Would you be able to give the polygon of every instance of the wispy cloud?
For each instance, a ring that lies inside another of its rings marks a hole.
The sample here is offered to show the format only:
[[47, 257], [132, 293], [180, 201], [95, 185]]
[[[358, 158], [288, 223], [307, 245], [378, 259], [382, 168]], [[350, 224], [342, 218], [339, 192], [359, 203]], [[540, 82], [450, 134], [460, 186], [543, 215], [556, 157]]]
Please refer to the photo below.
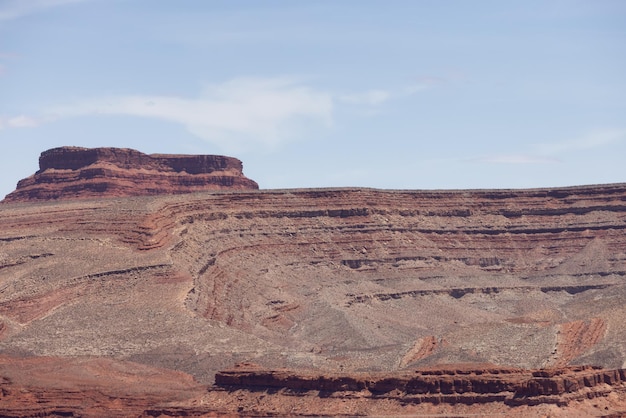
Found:
[[271, 148], [298, 136], [303, 130], [313, 126], [328, 127], [332, 125], [334, 108], [342, 103], [357, 106], [375, 106], [388, 101], [410, 96], [430, 86], [426, 84], [416, 84], [397, 89], [374, 89], [352, 94], [335, 94], [310, 87], [298, 79], [287, 77], [269, 78], [237, 78], [223, 83], [207, 85], [197, 97], [189, 97], [154, 95], [132, 95], [100, 97], [66, 103], [44, 109], [37, 115], [23, 115], [0, 118], [0, 129], [32, 127], [58, 120], [94, 115], [120, 115], [150, 118], [181, 124], [192, 134], [214, 144], [227, 151], [237, 151], [253, 149], [257, 147]]
[[379, 89], [375, 89], [364, 92], [349, 94], [339, 96], [339, 100], [348, 103], [355, 104], [378, 105], [390, 99], [391, 97], [391, 91]]
[[33, 127], [38, 126], [50, 120], [46, 118], [35, 118], [30, 116], [24, 115], [19, 115], [12, 117], [0, 117], [0, 130], [4, 129], [13, 128], [20, 128]]
[[558, 163], [561, 161], [555, 158], [535, 155], [519, 154], [501, 154], [497, 155], [488, 155], [464, 160], [470, 162], [486, 163], [497, 164], [537, 164]]
[[349, 104], [375, 106], [385, 103], [385, 102], [411, 96], [419, 92], [432, 87], [431, 83], [424, 82], [422, 83], [411, 84], [398, 89], [373, 89], [362, 92], [353, 93], [338, 95], [337, 97], [338, 101]]
[[92, 115], [123, 115], [157, 119], [180, 124], [193, 134], [226, 150], [235, 151], [256, 146], [273, 147], [296, 136], [301, 129], [311, 123], [329, 127], [332, 123], [333, 99], [329, 93], [313, 89], [292, 78], [277, 78], [238, 78], [219, 84], [207, 85], [199, 96], [194, 98], [170, 96], [149, 95], [115, 96], [78, 101], [45, 109], [39, 116], [24, 115], [8, 118], [0, 118], [0, 129], [37, 126], [52, 121]]
[[465, 159], [466, 162], [471, 162], [497, 164], [544, 164], [559, 163], [563, 161], [564, 155], [569, 152], [584, 151], [593, 149], [624, 141], [626, 143], [626, 129], [606, 129], [604, 130], [598, 130], [586, 135], [571, 140], [531, 145], [532, 153], [526, 153], [498, 154], [487, 155]]
[[91, 0], [8, 0], [0, 3], [0, 21], [4, 21], [16, 19], [24, 16], [41, 12], [60, 6], [88, 1]]
[[559, 142], [536, 144], [535, 149], [540, 153], [550, 155], [561, 154], [566, 152], [575, 151], [588, 150], [619, 142], [626, 140], [626, 129], [606, 129], [604, 130], [598, 130], [581, 137]]

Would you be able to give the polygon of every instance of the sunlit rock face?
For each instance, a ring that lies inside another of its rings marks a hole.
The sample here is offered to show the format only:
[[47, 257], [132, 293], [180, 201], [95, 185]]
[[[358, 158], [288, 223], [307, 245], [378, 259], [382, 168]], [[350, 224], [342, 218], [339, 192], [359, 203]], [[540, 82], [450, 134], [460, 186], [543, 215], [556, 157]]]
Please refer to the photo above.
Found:
[[215, 155], [182, 155], [154, 154], [148, 155], [132, 149], [105, 148], [61, 147], [42, 152], [39, 161], [40, 169], [33, 175], [20, 181], [15, 191], [6, 196], [5, 201], [10, 202], [84, 198], [134, 196], [187, 193], [211, 190], [241, 190], [258, 189], [258, 184], [243, 175], [242, 162], [235, 158]]

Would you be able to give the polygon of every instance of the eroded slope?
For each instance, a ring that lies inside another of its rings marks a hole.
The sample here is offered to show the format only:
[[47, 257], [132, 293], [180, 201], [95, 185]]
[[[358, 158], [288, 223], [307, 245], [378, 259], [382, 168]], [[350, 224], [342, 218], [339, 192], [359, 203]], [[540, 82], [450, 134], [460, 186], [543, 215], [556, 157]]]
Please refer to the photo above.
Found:
[[17, 356], [102, 356], [184, 371], [204, 383], [211, 383], [216, 371], [245, 360], [270, 368], [315, 369], [328, 372], [395, 371], [448, 363], [485, 363], [526, 368], [590, 364], [616, 369], [623, 368], [626, 357], [625, 300], [626, 250], [626, 184], [570, 188], [512, 191], [386, 191], [363, 189], [331, 189], [213, 193], [32, 204], [0, 205], [0, 351]]

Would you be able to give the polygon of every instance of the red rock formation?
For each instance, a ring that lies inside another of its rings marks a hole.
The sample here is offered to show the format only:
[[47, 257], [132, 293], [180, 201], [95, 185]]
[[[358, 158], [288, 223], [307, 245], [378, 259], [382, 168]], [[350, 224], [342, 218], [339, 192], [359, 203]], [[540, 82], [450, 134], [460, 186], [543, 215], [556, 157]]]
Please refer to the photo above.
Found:
[[207, 388], [194, 381], [192, 377], [183, 373], [128, 362], [99, 358], [80, 358], [72, 359], [52, 357], [20, 358], [0, 355], [0, 417], [117, 417], [140, 416], [145, 410], [158, 406], [165, 407], [173, 403], [189, 402], [202, 395]]
[[266, 370], [250, 364], [219, 372], [214, 387], [200, 384], [187, 374], [131, 362], [103, 358], [15, 357], [0, 355], [0, 416], [7, 417], [167, 417], [336, 416], [377, 415], [402, 416], [443, 415], [447, 416], [488, 415], [521, 417], [538, 416], [623, 416], [626, 406], [623, 401], [626, 370], [609, 370], [586, 366], [551, 369], [528, 370], [487, 365], [461, 365], [392, 373], [353, 373], [345, 374], [298, 370]]
[[39, 160], [40, 170], [33, 175], [19, 182], [15, 191], [6, 196], [5, 202], [29, 201], [99, 197], [138, 196], [144, 195], [177, 194], [211, 190], [235, 190], [258, 189], [258, 184], [242, 175], [242, 162], [232, 157], [209, 155], [169, 155], [157, 154], [147, 155], [131, 149], [107, 148], [98, 148], [62, 147], [48, 150], [42, 153]]
[[[19, 416], [22, 406], [26, 416], [60, 414], [86, 415], [78, 400], [119, 408], [122, 416], [203, 416], [219, 412], [252, 416], [337, 415], [423, 415], [570, 416], [617, 415], [626, 410], [626, 392], [621, 373], [626, 357], [626, 234], [626, 183], [554, 189], [449, 191], [391, 191], [363, 189], [263, 190], [107, 199], [78, 199], [32, 204], [0, 205], [0, 352], [17, 357], [4, 363], [17, 365], [11, 374], [0, 368], [1, 404], [16, 400], [19, 409], [0, 409], [0, 415]], [[86, 372], [74, 367], [71, 376], [40, 382], [19, 382], [16, 376], [32, 377], [35, 371], [20, 374], [26, 365], [18, 357], [29, 359], [53, 357], [69, 364], [85, 357], [128, 361], [183, 373], [202, 384], [200, 399], [176, 398], [165, 404], [138, 391], [131, 400], [122, 392], [98, 385], [66, 384]], [[231, 385], [210, 387], [217, 371], [241, 361], [253, 362], [272, 372], [278, 386]], [[152, 158], [144, 164], [158, 169], [124, 169], [126, 173], [178, 173]], [[69, 158], [63, 169], [44, 159], [45, 172], [79, 173]], [[536, 369], [595, 363], [607, 370], [581, 368], [555, 372]], [[473, 362], [469, 370], [445, 365]], [[95, 165], [114, 167], [102, 157]], [[309, 389], [291, 389], [283, 384], [303, 385]]]
[[409, 371], [394, 373], [364, 373], [336, 374], [281, 370], [264, 370], [257, 368], [240, 367], [216, 373], [216, 385], [232, 390], [266, 391], [289, 390], [295, 396], [339, 396], [350, 397], [350, 392], [359, 392], [360, 397], [379, 399], [386, 398], [400, 400], [406, 403], [420, 403], [475, 404], [502, 402], [508, 405], [525, 405], [554, 404], [565, 407], [571, 402], [606, 395], [614, 390], [623, 392], [626, 379], [626, 370], [608, 370], [597, 367], [583, 366], [552, 369], [530, 370], [492, 366], [477, 368], [443, 366], [438, 369]]

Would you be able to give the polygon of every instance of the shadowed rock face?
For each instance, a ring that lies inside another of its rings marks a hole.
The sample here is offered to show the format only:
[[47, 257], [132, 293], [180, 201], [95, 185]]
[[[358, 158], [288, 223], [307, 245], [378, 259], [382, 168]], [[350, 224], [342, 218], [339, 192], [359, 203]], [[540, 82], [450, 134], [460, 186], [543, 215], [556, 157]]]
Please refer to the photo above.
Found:
[[42, 153], [39, 160], [40, 171], [19, 182], [15, 191], [6, 196], [5, 202], [30, 201], [100, 197], [110, 197], [189, 193], [210, 190], [235, 190], [258, 189], [258, 185], [243, 175], [241, 161], [231, 157], [212, 155], [172, 155], [156, 154], [148, 155], [131, 149], [109, 148], [98, 148], [62, 147], [48, 150]]
[[[60, 408], [86, 396], [99, 405], [117, 404], [121, 415], [172, 416], [219, 412], [254, 415], [356, 415], [499, 414], [503, 416], [559, 416], [552, 408], [567, 408], [562, 417], [587, 407], [581, 416], [626, 412], [624, 365], [626, 361], [626, 183], [553, 189], [442, 191], [401, 191], [358, 189], [238, 190], [228, 193], [171, 194], [110, 199], [65, 199], [0, 205], [0, 390], [17, 405], [0, 410], [0, 415], [31, 416], [52, 411], [85, 416], [80, 409]], [[124, 159], [145, 161], [137, 173], [184, 173], [171, 159], [124, 151]], [[107, 389], [102, 386], [135, 379], [132, 374], [156, 376], [149, 392]], [[80, 172], [80, 163], [62, 157], [63, 166], [46, 156], [40, 173]], [[99, 156], [87, 153], [84, 161], [97, 161], [87, 167], [131, 164], [113, 152]], [[257, 371], [227, 371], [242, 361], [259, 365]], [[102, 380], [102, 363], [119, 371]], [[168, 391], [159, 396], [162, 379], [173, 379]], [[67, 377], [48, 378], [50, 367]], [[193, 399], [180, 395], [190, 386]], [[32, 403], [22, 402], [28, 392]]]

